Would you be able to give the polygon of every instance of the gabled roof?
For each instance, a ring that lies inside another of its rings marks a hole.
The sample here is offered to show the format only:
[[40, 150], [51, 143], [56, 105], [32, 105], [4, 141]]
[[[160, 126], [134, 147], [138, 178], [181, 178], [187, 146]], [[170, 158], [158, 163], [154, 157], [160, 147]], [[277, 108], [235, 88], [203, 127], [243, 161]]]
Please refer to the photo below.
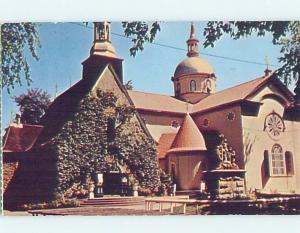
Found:
[[171, 96], [157, 94], [141, 92], [137, 91], [128, 90], [128, 93], [136, 109], [141, 110], [145, 110], [157, 112], [163, 112], [178, 113], [185, 114], [192, 105], [183, 101], [177, 99]]
[[176, 133], [165, 133], [167, 134], [162, 134], [160, 138], [159, 139], [157, 149], [157, 154], [159, 159], [161, 159], [165, 158], [166, 155], [168, 150], [170, 149], [174, 140], [176, 136]]
[[193, 106], [193, 108], [192, 112], [194, 113], [213, 108], [217, 106], [242, 100], [246, 98], [251, 92], [259, 86], [263, 84], [267, 79], [268, 78], [262, 77], [255, 79], [245, 83], [217, 92], [208, 96]]
[[4, 137], [3, 148], [3, 152], [25, 152], [30, 150], [33, 146], [41, 132], [43, 128], [44, 127], [40, 125], [16, 124], [11, 124], [7, 129], [6, 133]]
[[103, 65], [99, 70], [99, 74], [94, 77], [90, 78], [83, 78], [57, 97], [55, 99], [48, 108], [45, 113], [41, 120], [41, 124], [45, 127], [39, 140], [42, 139], [41, 142], [42, 143], [53, 135], [65, 122], [67, 120], [73, 115], [83, 97], [89, 93], [98, 80], [97, 76], [99, 77], [104, 70], [107, 65]]
[[210, 95], [205, 98], [193, 106], [192, 111], [194, 113], [205, 111], [209, 109], [215, 108], [226, 104], [238, 102], [245, 100], [249, 97], [254, 94], [267, 83], [271, 81], [277, 85], [286, 95], [292, 102], [293, 95], [283, 84], [279, 79], [273, 76], [264, 76], [250, 81], [224, 90]]
[[191, 116], [187, 114], [175, 138], [173, 142], [170, 150], [168, 150], [168, 153], [175, 152], [182, 152], [201, 151], [206, 151], [207, 149], [205, 143], [204, 138]]

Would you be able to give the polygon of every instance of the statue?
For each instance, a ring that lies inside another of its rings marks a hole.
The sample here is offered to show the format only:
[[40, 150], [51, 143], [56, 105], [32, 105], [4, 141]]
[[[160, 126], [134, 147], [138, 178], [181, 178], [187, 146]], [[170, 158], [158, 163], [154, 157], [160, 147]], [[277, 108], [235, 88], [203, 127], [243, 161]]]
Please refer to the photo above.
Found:
[[220, 143], [216, 148], [216, 154], [218, 159], [218, 163], [219, 163], [216, 169], [238, 169], [238, 166], [237, 166], [235, 157], [236, 155], [235, 151], [229, 145], [227, 141], [227, 140], [223, 134], [221, 134], [219, 135], [220, 139]]

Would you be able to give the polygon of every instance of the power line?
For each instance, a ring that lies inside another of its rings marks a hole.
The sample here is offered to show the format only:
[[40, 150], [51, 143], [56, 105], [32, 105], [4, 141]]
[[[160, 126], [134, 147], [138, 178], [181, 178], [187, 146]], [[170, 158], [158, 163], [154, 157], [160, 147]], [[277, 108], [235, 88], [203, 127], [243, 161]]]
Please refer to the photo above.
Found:
[[[221, 59], [227, 60], [244, 63], [257, 65], [261, 65], [266, 66], [266, 64], [261, 62], [257, 62], [248, 60], [231, 57], [218, 55], [214, 54], [201, 52], [202, 55], [207, 56], [213, 57]], [[155, 42], [153, 42], [149, 44], [152, 44], [158, 46], [182, 51], [187, 52], [187, 50], [182, 48], [169, 45]], [[70, 24], [76, 25], [84, 28], [93, 29], [93, 27], [86, 25], [85, 25], [78, 23], [70, 22]], [[116, 36], [128, 39], [135, 39], [118, 33], [111, 32], [111, 34]], [[280, 66], [272, 64], [268, 64], [269, 67], [275, 67], [279, 68]]]

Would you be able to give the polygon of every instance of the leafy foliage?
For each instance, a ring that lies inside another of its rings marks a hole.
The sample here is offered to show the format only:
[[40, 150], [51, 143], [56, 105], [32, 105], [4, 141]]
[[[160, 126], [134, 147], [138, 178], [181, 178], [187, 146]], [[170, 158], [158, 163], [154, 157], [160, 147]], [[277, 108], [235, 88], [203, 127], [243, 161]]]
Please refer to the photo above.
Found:
[[125, 89], [128, 90], [133, 90], [133, 84], [132, 80], [127, 81], [124, 85]]
[[22, 94], [19, 96], [14, 96], [13, 98], [14, 100], [20, 108], [21, 116], [21, 122], [27, 124], [39, 124], [41, 118], [50, 104], [51, 102], [50, 97], [51, 97], [49, 93], [40, 89], [36, 88], [37, 89], [29, 89], [28, 88], [27, 93]]
[[[55, 184], [56, 193], [63, 193], [69, 189], [75, 183], [84, 183], [91, 174], [98, 173], [103, 173], [116, 170], [116, 166], [123, 171], [132, 174], [132, 180], [136, 181], [139, 185], [153, 191], [160, 185], [159, 176], [158, 161], [156, 155], [156, 150], [154, 141], [145, 134], [138, 122], [134, 120], [134, 114], [133, 110], [130, 106], [122, 105], [117, 105], [117, 97], [112, 93], [106, 93], [98, 90], [97, 97], [89, 95], [84, 98], [80, 103], [77, 111], [72, 119], [65, 123], [61, 130], [51, 140], [47, 145], [47, 154], [55, 159], [57, 166], [57, 184]], [[114, 140], [108, 140], [108, 119], [116, 119]]]
[[27, 48], [34, 59], [38, 60], [37, 52], [36, 51], [37, 47], [40, 47], [40, 43], [37, 29], [39, 24], [33, 23], [5, 23], [1, 25], [1, 44], [2, 48], [1, 53], [1, 69], [0, 69], [2, 80], [2, 88], [6, 88], [9, 94], [11, 89], [15, 87], [16, 84], [22, 85], [22, 73], [24, 73], [25, 79], [28, 85], [32, 82], [30, 72], [30, 68], [27, 61], [26, 56], [26, 52], [25, 48]]
[[209, 21], [204, 31], [204, 35], [206, 39], [203, 46], [207, 47], [209, 46], [213, 47], [218, 40], [225, 34], [227, 34], [235, 40], [255, 34], [255, 35], [260, 37], [266, 35], [266, 33], [270, 33], [273, 37], [272, 41], [274, 45], [282, 45], [281, 51], [282, 55], [278, 60], [283, 64], [274, 74], [283, 79], [284, 83], [288, 86], [290, 84], [292, 79], [297, 81], [295, 90], [296, 98], [300, 99], [300, 62], [300, 22], [298, 21], [230, 21], [226, 22], [220, 21]]
[[157, 33], [157, 32], [161, 30], [160, 25], [158, 21], [156, 21], [151, 24], [148, 23], [143, 21], [132, 21], [130, 22], [122, 22], [122, 25], [124, 29], [125, 36], [129, 37], [133, 37], [132, 39], [133, 45], [130, 49], [130, 52], [131, 56], [135, 57], [138, 51], [142, 51], [144, 48], [144, 42], [148, 42], [152, 43], [154, 40]]

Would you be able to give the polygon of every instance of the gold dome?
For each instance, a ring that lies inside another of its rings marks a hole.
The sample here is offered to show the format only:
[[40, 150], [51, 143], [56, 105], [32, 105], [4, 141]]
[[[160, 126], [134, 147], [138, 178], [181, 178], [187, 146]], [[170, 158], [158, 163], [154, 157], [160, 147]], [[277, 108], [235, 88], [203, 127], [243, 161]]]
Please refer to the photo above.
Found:
[[214, 71], [211, 65], [204, 59], [200, 57], [196, 56], [192, 57], [189, 57], [184, 60], [177, 65], [174, 75], [175, 79], [176, 78], [183, 75], [196, 74], [214, 74]]

